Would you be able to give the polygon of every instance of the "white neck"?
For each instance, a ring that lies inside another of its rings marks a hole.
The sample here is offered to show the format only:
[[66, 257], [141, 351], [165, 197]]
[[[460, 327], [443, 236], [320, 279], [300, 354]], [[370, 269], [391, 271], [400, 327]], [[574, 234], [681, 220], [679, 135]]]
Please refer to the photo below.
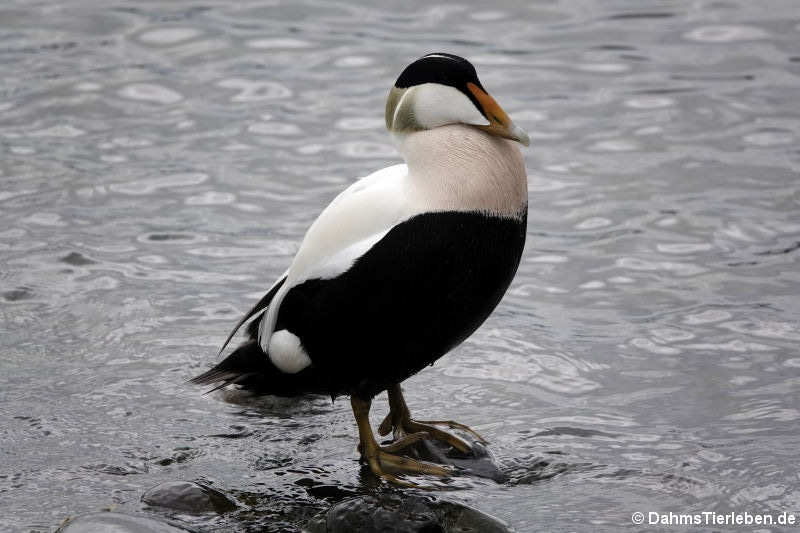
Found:
[[434, 210], [480, 211], [507, 217], [519, 217], [527, 205], [527, 179], [523, 158], [517, 143], [491, 135], [474, 127], [461, 124], [455, 124], [395, 136], [398, 147], [409, 168], [408, 176], [417, 201], [427, 204]]

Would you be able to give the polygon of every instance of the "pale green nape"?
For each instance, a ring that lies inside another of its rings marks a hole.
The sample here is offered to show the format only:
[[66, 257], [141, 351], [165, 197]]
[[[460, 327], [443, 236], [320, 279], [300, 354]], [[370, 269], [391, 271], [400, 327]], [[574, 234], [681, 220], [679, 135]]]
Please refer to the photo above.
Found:
[[393, 86], [389, 93], [386, 105], [385, 118], [386, 126], [388, 131], [397, 133], [418, 131], [426, 129], [418, 123], [413, 111], [413, 87], [401, 89]]

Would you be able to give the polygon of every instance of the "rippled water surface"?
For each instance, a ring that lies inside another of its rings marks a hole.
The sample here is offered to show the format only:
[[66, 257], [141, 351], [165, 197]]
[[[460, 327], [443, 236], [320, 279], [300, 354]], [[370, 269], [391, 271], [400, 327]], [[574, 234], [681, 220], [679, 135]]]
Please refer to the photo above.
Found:
[[[390, 9], [348, 2], [31, 2], [15, 0], [0, 9], [0, 530], [51, 531], [67, 517], [108, 508], [155, 517], [203, 530], [291, 529], [342, 495], [374, 490], [372, 477], [357, 464], [355, 428], [347, 401], [256, 399], [232, 392], [205, 395], [184, 381], [208, 366], [233, 322], [288, 265], [300, 238], [321, 207], [355, 178], [399, 160], [383, 126], [383, 103], [389, 87], [406, 62], [429, 51], [450, 51], [472, 59], [486, 87], [532, 138], [526, 157], [530, 177], [529, 242], [515, 282], [492, 318], [462, 346], [405, 384], [409, 403], [420, 418], [453, 417], [484, 433], [509, 482], [468, 480], [440, 497], [472, 505], [501, 518], [520, 531], [635, 531], [632, 511], [800, 513], [798, 463], [800, 404], [800, 120], [800, 6], [794, 1], [573, 1], [474, 3], [406, 2]], [[169, 480], [202, 480], [236, 499], [240, 510], [219, 516], [175, 514], [139, 502], [144, 490]], [[375, 403], [375, 422], [387, 408], [382, 396]]]

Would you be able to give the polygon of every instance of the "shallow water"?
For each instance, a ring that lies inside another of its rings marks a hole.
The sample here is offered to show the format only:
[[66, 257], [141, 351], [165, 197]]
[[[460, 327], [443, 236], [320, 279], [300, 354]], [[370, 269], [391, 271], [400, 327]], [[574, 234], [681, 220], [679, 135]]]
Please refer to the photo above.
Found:
[[[429, 51], [451, 51], [474, 61], [484, 85], [531, 136], [529, 237], [518, 276], [498, 310], [469, 341], [405, 384], [411, 409], [421, 418], [447, 416], [470, 424], [486, 436], [509, 481], [459, 480], [458, 488], [438, 496], [474, 506], [505, 520], [519, 531], [639, 531], [630, 521], [634, 511], [799, 513], [800, 323], [800, 120], [800, 8], [794, 1], [510, 2], [491, 7], [409, 1], [390, 10], [349, 2], [120, 2], [12, 2], [0, 9], [0, 531], [51, 531], [67, 517], [111, 507], [205, 530], [292, 529], [339, 497], [374, 490], [374, 479], [358, 467], [353, 420], [346, 401], [256, 399], [234, 392], [206, 395], [184, 381], [207, 367], [234, 321], [288, 265], [300, 238], [321, 207], [355, 178], [398, 160], [383, 127], [383, 98], [405, 63]], [[170, 513], [139, 502], [146, 488], [171, 480], [201, 480], [237, 500], [240, 510], [219, 516]], [[376, 400], [375, 422], [387, 407]]]

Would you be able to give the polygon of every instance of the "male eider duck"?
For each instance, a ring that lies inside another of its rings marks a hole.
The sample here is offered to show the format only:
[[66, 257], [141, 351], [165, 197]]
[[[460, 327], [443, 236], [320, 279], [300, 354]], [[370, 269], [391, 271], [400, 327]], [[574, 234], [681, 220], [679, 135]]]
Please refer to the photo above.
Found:
[[[268, 394], [287, 396], [307, 394], [349, 395], [359, 434], [361, 455], [375, 474], [389, 481], [406, 485], [392, 473], [450, 474], [449, 468], [396, 455], [396, 451], [424, 438], [438, 439], [466, 453], [470, 444], [433, 424], [470, 431], [469, 427], [453, 422], [413, 421], [401, 391], [401, 382], [430, 365], [472, 334], [496, 307], [516, 273], [525, 242], [527, 214], [527, 176], [518, 143], [528, 146], [529, 136], [514, 124], [481, 84], [472, 63], [448, 53], [432, 53], [406, 66], [389, 93], [385, 111], [386, 125], [406, 163], [384, 168], [353, 183], [330, 203], [309, 228], [289, 268], [239, 322], [223, 345], [222, 351], [240, 327], [251, 319], [249, 339], [211, 370], [191, 380], [198, 384], [236, 384]], [[387, 446], [378, 445], [368, 419], [372, 398], [386, 389], [391, 410], [379, 428], [381, 436], [393, 431], [394, 442]]]

